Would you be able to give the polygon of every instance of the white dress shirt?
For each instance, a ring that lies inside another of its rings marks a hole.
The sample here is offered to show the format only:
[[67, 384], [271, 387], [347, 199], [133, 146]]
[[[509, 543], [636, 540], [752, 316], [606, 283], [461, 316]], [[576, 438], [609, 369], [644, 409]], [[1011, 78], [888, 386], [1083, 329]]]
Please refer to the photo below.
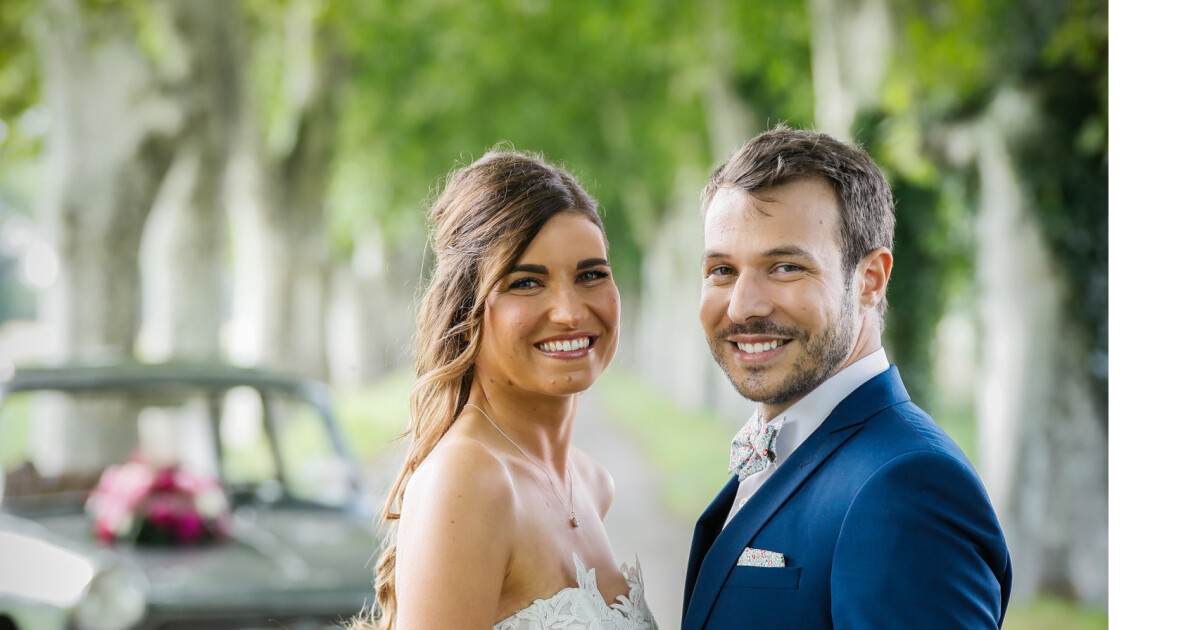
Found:
[[736, 496], [725, 523], [726, 525], [750, 498], [798, 447], [815, 432], [837, 405], [859, 387], [889, 368], [889, 363], [882, 347], [833, 375], [807, 395], [798, 400], [768, 423], [780, 427], [776, 443], [776, 458], [762, 470], [748, 476], [740, 482]]

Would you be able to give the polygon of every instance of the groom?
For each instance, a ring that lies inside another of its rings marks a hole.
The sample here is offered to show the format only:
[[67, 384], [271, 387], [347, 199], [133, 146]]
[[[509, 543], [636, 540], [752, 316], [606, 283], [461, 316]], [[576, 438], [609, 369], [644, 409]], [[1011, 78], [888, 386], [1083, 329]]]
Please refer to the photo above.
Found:
[[733, 477], [701, 516], [695, 528], [685, 586], [683, 629], [801, 628], [810, 629], [910, 628], [923, 630], [1000, 627], [1011, 585], [1011, 566], [1004, 538], [984, 487], [959, 447], [909, 398], [895, 366], [890, 366], [881, 344], [894, 233], [893, 199], [886, 179], [868, 155], [825, 134], [780, 127], [754, 138], [714, 172], [703, 192], [704, 244], [700, 316], [713, 356], [742, 396], [758, 403], [757, 412], [734, 438], [731, 459]]

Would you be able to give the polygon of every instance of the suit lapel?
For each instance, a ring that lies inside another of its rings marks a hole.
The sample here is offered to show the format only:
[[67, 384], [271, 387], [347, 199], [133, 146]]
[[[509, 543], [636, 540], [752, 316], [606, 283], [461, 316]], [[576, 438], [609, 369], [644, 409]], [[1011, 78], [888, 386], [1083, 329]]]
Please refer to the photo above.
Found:
[[683, 611], [686, 615], [690, 598], [701, 564], [713, 542], [720, 533], [735, 498], [739, 483], [735, 474], [722, 489], [699, 518], [695, 526], [687, 570], [684, 593]]
[[[685, 602], [684, 630], [702, 628], [727, 577], [745, 547], [779, 509], [837, 449], [858, 431], [864, 423], [881, 410], [909, 399], [896, 369], [892, 366], [857, 389], [836, 407], [817, 430], [793, 452], [716, 537], [699, 567], [691, 594], [690, 602]], [[692, 583], [693, 565], [697, 563], [695, 540], [687, 579]], [[736, 493], [736, 482], [727, 485], [719, 497], [725, 495], [732, 484], [734, 490], [729, 499]], [[722, 514], [729, 514], [727, 506]], [[698, 522], [697, 533], [702, 528]]]

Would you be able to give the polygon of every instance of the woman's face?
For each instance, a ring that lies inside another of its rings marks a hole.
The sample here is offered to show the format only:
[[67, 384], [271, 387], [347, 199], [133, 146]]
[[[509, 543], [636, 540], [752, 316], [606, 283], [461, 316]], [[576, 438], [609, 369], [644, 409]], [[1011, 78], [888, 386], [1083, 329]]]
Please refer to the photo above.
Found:
[[611, 275], [604, 238], [599, 228], [581, 213], [563, 212], [550, 218], [486, 302], [480, 351], [476, 361], [477, 378], [486, 380], [485, 386], [511, 387], [539, 394], [566, 395], [577, 393], [591, 386], [612, 359], [617, 347], [620, 307], [619, 295]]

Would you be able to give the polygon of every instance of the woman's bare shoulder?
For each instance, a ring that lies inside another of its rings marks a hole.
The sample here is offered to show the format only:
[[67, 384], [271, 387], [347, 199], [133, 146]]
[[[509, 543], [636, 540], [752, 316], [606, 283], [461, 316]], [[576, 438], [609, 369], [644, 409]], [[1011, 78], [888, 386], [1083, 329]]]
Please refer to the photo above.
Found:
[[[482, 443], [467, 436], [447, 434], [417, 469], [405, 490], [397, 535], [397, 567], [395, 577], [398, 616], [396, 627], [481, 627], [492, 622], [511, 558], [516, 527], [515, 491], [507, 465]], [[464, 607], [463, 601], [479, 603]]]
[[457, 435], [447, 434], [415, 471], [405, 491], [405, 503], [434, 501], [456, 503], [458, 498], [467, 505], [491, 506], [497, 508], [510, 507], [515, 495], [513, 481], [508, 467], [487, 445], [468, 435]]

